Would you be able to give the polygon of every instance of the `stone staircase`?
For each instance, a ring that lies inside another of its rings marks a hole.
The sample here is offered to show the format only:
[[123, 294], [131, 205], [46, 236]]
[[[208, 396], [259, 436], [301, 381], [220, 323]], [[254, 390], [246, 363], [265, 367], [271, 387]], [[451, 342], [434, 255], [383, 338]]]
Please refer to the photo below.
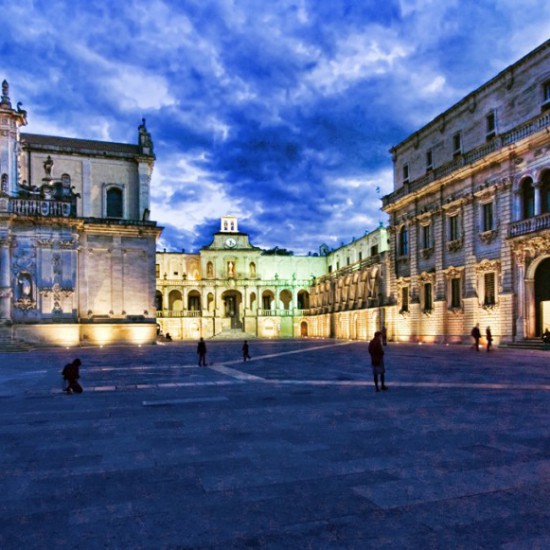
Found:
[[31, 350], [33, 348], [31, 346], [25, 343], [18, 340], [14, 339], [12, 335], [12, 331], [11, 327], [3, 326], [0, 329], [0, 352], [22, 352]]
[[528, 339], [521, 340], [514, 342], [502, 343], [498, 346], [502, 348], [517, 349], [538, 350], [542, 351], [545, 350], [550, 351], [550, 345], [544, 344], [540, 338], [526, 338]]
[[252, 340], [257, 338], [255, 335], [244, 332], [242, 329], [228, 329], [224, 330], [210, 338], [212, 340]]

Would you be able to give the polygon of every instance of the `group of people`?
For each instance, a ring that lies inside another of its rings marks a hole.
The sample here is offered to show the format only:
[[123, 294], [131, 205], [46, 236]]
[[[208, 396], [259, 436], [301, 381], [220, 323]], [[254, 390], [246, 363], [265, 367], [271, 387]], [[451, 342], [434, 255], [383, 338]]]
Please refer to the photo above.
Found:
[[[197, 350], [198, 357], [199, 359], [198, 363], [199, 367], [207, 367], [206, 357], [207, 351], [206, 344], [203, 337], [201, 337], [198, 343]], [[246, 361], [251, 359], [249, 352], [249, 345], [246, 339], [242, 346], [243, 361], [247, 362]]]
[[[481, 336], [481, 332], [479, 327], [479, 323], [472, 328], [471, 335], [474, 340], [474, 346], [477, 352], [480, 352], [479, 348]], [[486, 326], [486, 337], [487, 347], [486, 345], [487, 352], [491, 351], [492, 346], [493, 338], [491, 330], [489, 326]]]

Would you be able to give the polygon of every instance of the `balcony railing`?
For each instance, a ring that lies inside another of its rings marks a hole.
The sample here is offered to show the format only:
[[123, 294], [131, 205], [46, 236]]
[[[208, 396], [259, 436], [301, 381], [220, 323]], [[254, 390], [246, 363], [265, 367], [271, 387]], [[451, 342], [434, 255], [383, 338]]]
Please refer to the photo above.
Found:
[[8, 197], [0, 197], [0, 212], [26, 216], [53, 217], [76, 217], [76, 199], [66, 200], [54, 200]]
[[550, 229], [550, 213], [546, 213], [535, 217], [511, 223], [508, 232], [508, 237], [511, 238], [520, 236], [536, 232], [543, 230]]
[[550, 113], [545, 113], [534, 118], [496, 137], [492, 140], [477, 147], [438, 167], [426, 174], [404, 185], [387, 196], [383, 197], [383, 208], [410, 193], [419, 189], [432, 182], [445, 177], [462, 167], [471, 164], [500, 149], [504, 146], [515, 143], [533, 134], [550, 126]]
[[188, 310], [157, 310], [157, 317], [164, 318], [189, 318], [189, 317], [193, 318], [202, 317], [202, 311], [198, 310], [192, 310], [194, 311]]

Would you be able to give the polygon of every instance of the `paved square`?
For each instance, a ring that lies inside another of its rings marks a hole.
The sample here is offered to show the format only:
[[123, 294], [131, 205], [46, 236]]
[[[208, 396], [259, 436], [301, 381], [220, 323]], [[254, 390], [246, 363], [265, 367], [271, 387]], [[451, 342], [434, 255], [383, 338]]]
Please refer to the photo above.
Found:
[[[259, 341], [251, 341], [252, 362], [242, 363], [239, 342], [208, 342], [208, 368], [197, 368], [196, 343], [174, 343], [149, 347], [55, 349], [0, 355], [0, 545], [1, 549], [66, 548], [313, 548], [484, 548], [529, 549], [550, 547], [550, 352], [499, 349], [490, 354], [461, 347], [391, 344], [387, 348], [388, 392], [374, 393], [366, 343], [319, 340]], [[82, 396], [61, 393], [60, 369], [75, 356], [82, 358]]]

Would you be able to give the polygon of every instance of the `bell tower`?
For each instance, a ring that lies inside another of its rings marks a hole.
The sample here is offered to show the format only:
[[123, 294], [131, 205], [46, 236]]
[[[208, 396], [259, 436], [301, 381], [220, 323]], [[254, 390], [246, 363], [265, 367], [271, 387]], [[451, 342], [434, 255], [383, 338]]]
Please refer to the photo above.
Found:
[[9, 95], [9, 87], [8, 83], [5, 79], [2, 83], [2, 92], [0, 100], [0, 195], [7, 195], [12, 196], [16, 195], [18, 188], [18, 164], [19, 142], [19, 128], [27, 124], [26, 111], [21, 109], [21, 103], [17, 103], [17, 109], [13, 109]]
[[234, 216], [221, 216], [221, 222], [220, 231], [224, 233], [238, 233], [238, 219]]

